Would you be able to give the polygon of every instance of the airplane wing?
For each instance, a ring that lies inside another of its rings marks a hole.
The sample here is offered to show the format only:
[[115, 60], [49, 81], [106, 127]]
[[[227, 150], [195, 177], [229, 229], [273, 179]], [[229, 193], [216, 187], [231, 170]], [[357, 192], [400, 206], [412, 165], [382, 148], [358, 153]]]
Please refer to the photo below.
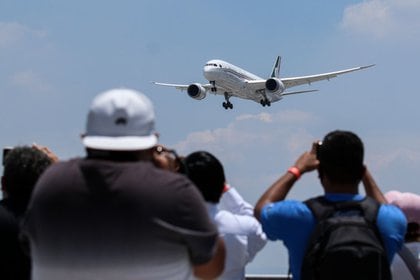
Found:
[[264, 91], [265, 89], [265, 85], [266, 81], [265, 79], [261, 79], [259, 80], [250, 80], [246, 81], [246, 83], [247, 87], [251, 89], [256, 92], [260, 91]]
[[281, 80], [286, 88], [288, 88], [305, 84], [310, 84], [313, 82], [324, 80], [328, 80], [337, 76], [343, 74], [368, 68], [373, 66], [376, 64], [371, 64], [373, 65], [370, 65], [358, 67], [327, 73], [313, 75], [297, 77], [283, 78]]
[[[219, 94], [223, 95], [224, 92], [231, 92], [222, 87], [217, 85], [215, 86], [212, 85], [209, 83], [206, 84], [198, 84], [201, 86], [207, 91], [209, 91], [213, 93], [214, 94]], [[151, 82], [154, 84], [163, 86], [172, 87], [182, 91], [189, 89], [187, 88], [192, 84], [175, 84], [167, 83], [155, 82]], [[212, 92], [212, 88], [214, 87], [218, 90]]]
[[[168, 83], [152, 82], [154, 84], [163, 86], [172, 87], [173, 87], [179, 90], [184, 91], [182, 90], [187, 90], [189, 86], [189, 84], [172, 84]], [[210, 84], [204, 84], [200, 85], [202, 86], [207, 90], [211, 90], [212, 85]]]

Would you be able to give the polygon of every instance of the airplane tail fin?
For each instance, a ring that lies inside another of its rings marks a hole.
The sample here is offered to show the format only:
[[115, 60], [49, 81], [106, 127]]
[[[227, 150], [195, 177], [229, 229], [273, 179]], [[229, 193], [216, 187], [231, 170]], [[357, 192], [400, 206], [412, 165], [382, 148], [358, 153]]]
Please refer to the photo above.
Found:
[[281, 58], [282, 57], [278, 56], [277, 57], [275, 64], [274, 64], [272, 72], [270, 77], [275, 78], [279, 78], [280, 70]]

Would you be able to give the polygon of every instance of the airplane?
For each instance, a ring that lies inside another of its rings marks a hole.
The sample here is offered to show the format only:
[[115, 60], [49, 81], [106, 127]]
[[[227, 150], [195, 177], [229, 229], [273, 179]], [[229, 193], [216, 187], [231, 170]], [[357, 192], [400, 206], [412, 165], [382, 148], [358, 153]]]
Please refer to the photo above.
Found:
[[182, 91], [186, 90], [189, 96], [194, 99], [201, 100], [205, 98], [208, 92], [218, 95], [224, 95], [225, 100], [222, 104], [225, 109], [233, 109], [233, 105], [230, 101], [230, 97], [235, 97], [252, 100], [259, 103], [264, 107], [269, 106], [274, 102], [281, 100], [284, 96], [317, 91], [318, 90], [285, 91], [286, 89], [297, 86], [323, 80], [329, 80], [339, 75], [368, 68], [374, 66], [374, 64], [326, 73], [306, 76], [284, 78], [280, 78], [280, 71], [281, 57], [277, 56], [269, 79], [264, 79], [239, 67], [219, 59], [214, 59], [207, 62], [204, 67], [203, 71], [204, 77], [210, 82], [206, 84], [197, 83], [187, 84], [175, 84], [156, 82], [152, 83], [163, 86], [173, 87]]

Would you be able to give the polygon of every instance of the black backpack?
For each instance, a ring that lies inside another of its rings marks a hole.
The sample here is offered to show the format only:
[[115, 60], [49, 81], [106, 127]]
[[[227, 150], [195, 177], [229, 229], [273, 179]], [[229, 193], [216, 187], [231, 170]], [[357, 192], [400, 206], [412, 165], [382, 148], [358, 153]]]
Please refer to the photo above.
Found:
[[351, 280], [383, 280], [392, 279], [389, 263], [382, 239], [376, 226], [376, 218], [380, 204], [372, 198], [368, 197], [360, 201], [331, 202], [322, 197], [318, 197], [305, 201], [317, 220], [317, 224], [309, 241], [308, 245], [302, 265], [301, 276], [301, 280], [318, 279], [326, 280], [328, 279]]

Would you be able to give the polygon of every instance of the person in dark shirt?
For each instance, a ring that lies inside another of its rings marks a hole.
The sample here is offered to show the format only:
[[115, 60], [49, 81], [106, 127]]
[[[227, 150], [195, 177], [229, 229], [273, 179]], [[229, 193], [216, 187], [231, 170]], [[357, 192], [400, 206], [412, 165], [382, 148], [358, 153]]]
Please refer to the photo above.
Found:
[[33, 267], [31, 276], [33, 280], [76, 280], [80, 279], [125, 280], [190, 279], [195, 276], [201, 279], [214, 279], [223, 272], [225, 255], [224, 243], [207, 213], [203, 199], [191, 181], [184, 176], [157, 167], [153, 160], [158, 139], [155, 130], [155, 118], [153, 105], [146, 95], [131, 89], [113, 89], [97, 95], [91, 104], [82, 141], [86, 149], [86, 157], [73, 159], [55, 164], [42, 175], [36, 186], [23, 223], [23, 236], [29, 239]]

